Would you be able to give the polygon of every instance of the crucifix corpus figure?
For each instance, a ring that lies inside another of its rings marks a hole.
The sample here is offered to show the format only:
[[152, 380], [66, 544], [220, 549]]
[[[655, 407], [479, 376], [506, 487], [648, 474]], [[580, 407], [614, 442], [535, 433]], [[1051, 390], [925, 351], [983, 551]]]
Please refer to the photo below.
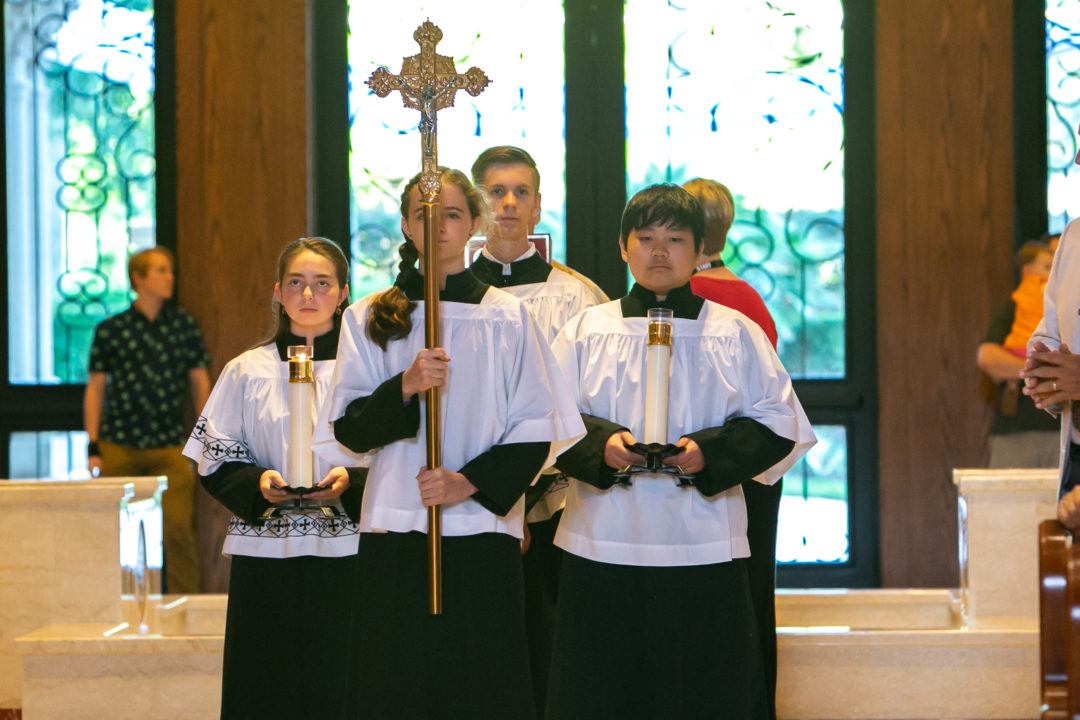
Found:
[[[423, 207], [425, 262], [424, 286], [425, 324], [425, 344], [428, 349], [439, 347], [439, 274], [437, 269], [438, 215], [440, 200], [440, 184], [437, 159], [437, 110], [453, 106], [456, 91], [462, 89], [477, 97], [491, 82], [483, 71], [473, 66], [463, 75], [457, 74], [452, 58], [436, 54], [435, 48], [443, 36], [442, 31], [428, 19], [414, 32], [413, 37], [420, 47], [420, 54], [404, 58], [401, 72], [394, 76], [384, 66], [376, 69], [366, 83], [378, 97], [385, 97], [393, 91], [399, 91], [405, 106], [420, 111], [422, 172], [419, 187]], [[428, 513], [428, 570], [429, 612], [435, 616], [442, 613], [441, 570], [441, 515], [439, 506], [432, 506]], [[439, 388], [430, 388], [426, 395], [427, 467], [434, 468], [441, 466]]]

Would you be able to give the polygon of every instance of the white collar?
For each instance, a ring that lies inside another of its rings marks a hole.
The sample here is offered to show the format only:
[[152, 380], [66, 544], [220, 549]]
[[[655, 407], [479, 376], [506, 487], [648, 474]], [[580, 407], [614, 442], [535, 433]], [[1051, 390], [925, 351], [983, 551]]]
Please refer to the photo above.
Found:
[[522, 254], [509, 263], [505, 263], [500, 260], [490, 253], [486, 245], [481, 249], [481, 255], [485, 258], [502, 266], [502, 275], [506, 276], [511, 275], [511, 267], [512, 263], [526, 259], [537, 253], [534, 243], [528, 242], [529, 248]]

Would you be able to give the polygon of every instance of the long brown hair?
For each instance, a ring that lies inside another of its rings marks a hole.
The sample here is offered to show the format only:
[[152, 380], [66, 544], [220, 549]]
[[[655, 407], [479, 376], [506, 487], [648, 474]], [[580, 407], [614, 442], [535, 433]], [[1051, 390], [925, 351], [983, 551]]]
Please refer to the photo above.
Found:
[[[278, 257], [276, 279], [279, 284], [283, 281], [289, 265], [293, 259], [303, 252], [309, 250], [328, 259], [334, 267], [335, 275], [340, 288], [344, 288], [348, 285], [349, 275], [349, 263], [342, 249], [333, 241], [324, 237], [303, 237], [289, 243], [283, 248]], [[291, 330], [291, 322], [275, 296], [271, 302], [272, 316], [271, 325], [273, 329], [269, 336], [260, 342], [256, 347], [273, 342]], [[334, 327], [340, 324], [340, 315], [336, 312], [333, 317]], [[349, 304], [347, 295], [342, 302], [342, 306]]]
[[[412, 241], [406, 237], [398, 250], [401, 260], [398, 267], [399, 275], [394, 285], [379, 295], [371, 305], [369, 311], [367, 329], [367, 336], [385, 351], [390, 341], [407, 338], [412, 329], [411, 315], [417, 303], [408, 299], [402, 288], [409, 283], [413, 275], [419, 274], [417, 267], [418, 253]], [[443, 185], [452, 184], [461, 190], [466, 199], [471, 218], [484, 217], [485, 201], [483, 196], [461, 171], [439, 166], [440, 181]], [[410, 211], [410, 194], [421, 178], [419, 173], [407, 182], [401, 195], [400, 210], [403, 219], [408, 219]]]

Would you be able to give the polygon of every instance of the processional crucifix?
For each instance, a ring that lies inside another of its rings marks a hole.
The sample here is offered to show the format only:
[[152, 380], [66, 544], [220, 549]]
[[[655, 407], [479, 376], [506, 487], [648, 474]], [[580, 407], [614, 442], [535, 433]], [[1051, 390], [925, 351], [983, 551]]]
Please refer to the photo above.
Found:
[[[413, 37], [420, 47], [420, 54], [404, 58], [401, 73], [395, 76], [384, 67], [376, 69], [366, 83], [378, 97], [385, 97], [394, 90], [400, 91], [405, 106], [420, 111], [422, 170], [419, 182], [424, 226], [424, 265], [425, 346], [430, 349], [439, 346], [439, 288], [438, 255], [440, 188], [436, 140], [436, 115], [438, 110], [453, 106], [456, 90], [463, 89], [473, 96], [479, 95], [490, 82], [485, 73], [476, 67], [471, 68], [463, 75], [458, 75], [452, 58], [435, 54], [435, 47], [442, 38], [442, 31], [428, 20], [414, 32]], [[431, 506], [428, 513], [428, 564], [429, 612], [434, 615], [442, 614], [441, 578], [441, 506]], [[441, 466], [439, 388], [431, 388], [426, 391], [427, 466], [433, 469]]]

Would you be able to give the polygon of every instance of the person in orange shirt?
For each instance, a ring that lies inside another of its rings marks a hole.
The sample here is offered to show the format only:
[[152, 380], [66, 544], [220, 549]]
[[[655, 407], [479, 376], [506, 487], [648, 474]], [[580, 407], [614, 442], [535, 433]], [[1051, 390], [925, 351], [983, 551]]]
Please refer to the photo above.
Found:
[[1015, 306], [1015, 310], [1011, 329], [1003, 344], [1005, 349], [1022, 358], [1026, 356], [1026, 344], [1043, 316], [1043, 297], [1053, 258], [1050, 247], [1040, 242], [1031, 241], [1023, 245], [1017, 254], [1016, 262], [1021, 272], [1021, 282], [1011, 296]]
[[977, 366], [999, 385], [998, 400], [990, 430], [990, 468], [1035, 467], [1054, 467], [1058, 458], [1058, 439], [1057, 422], [1049, 415], [1038, 410], [1030, 399], [1019, 395], [1019, 374], [1024, 365], [1027, 343], [1043, 314], [1043, 295], [1053, 258], [1049, 245], [1034, 240], [1022, 245], [1015, 258], [1021, 274], [1021, 281], [1009, 300], [998, 309], [978, 350]]

